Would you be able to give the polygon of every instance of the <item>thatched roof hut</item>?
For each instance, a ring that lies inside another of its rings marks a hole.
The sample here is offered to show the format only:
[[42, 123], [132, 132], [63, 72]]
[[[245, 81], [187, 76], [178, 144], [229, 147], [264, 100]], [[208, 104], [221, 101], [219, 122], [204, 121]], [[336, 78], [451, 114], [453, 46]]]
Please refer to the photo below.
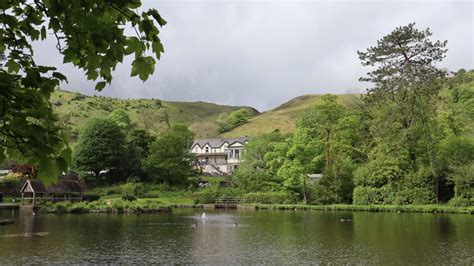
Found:
[[83, 193], [83, 188], [78, 181], [72, 180], [61, 180], [56, 183], [48, 187], [48, 192], [51, 193], [59, 193], [63, 194], [66, 193]]
[[23, 193], [30, 192], [34, 194], [46, 194], [47, 192], [47, 190], [45, 186], [41, 180], [32, 179], [28, 179], [24, 184], [22, 187], [22, 190], [21, 188], [20, 193]]
[[[78, 181], [74, 180], [70, 180], [64, 179], [66, 180], [60, 180], [56, 183], [48, 187], [48, 191], [51, 195], [51, 200], [53, 201], [55, 200], [54, 195], [62, 195], [64, 200], [81, 200], [82, 202], [82, 195], [84, 191], [83, 187], [81, 185]], [[81, 196], [79, 197], [71, 197], [72, 194], [78, 194]]]

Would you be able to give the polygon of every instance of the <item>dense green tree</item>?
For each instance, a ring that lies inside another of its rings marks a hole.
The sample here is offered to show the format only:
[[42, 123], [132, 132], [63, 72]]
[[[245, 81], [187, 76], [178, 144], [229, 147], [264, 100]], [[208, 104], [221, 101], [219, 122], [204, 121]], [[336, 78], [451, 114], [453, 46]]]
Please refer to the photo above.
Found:
[[128, 132], [131, 126], [131, 122], [128, 114], [122, 109], [116, 109], [110, 113], [108, 117], [108, 119], [116, 123], [124, 132]]
[[188, 151], [195, 135], [185, 126], [181, 125], [174, 125], [162, 135], [151, 145], [148, 157], [143, 160], [143, 168], [150, 178], [156, 182], [165, 182], [169, 184], [184, 184], [188, 178], [192, 173], [192, 168], [191, 163], [193, 160], [193, 155]]
[[[436, 111], [438, 96], [444, 82], [445, 72], [437, 68], [435, 64], [444, 58], [446, 51], [446, 42], [434, 41], [430, 39], [432, 33], [428, 30], [418, 30], [413, 23], [406, 26], [398, 27], [392, 32], [378, 41], [377, 46], [368, 48], [366, 52], [358, 52], [363, 65], [374, 69], [360, 80], [372, 82], [374, 86], [369, 89], [365, 99], [371, 119], [370, 132], [373, 142], [366, 171], [359, 171], [359, 173], [368, 172], [369, 176], [358, 178], [358, 185], [369, 183], [378, 179], [376, 188], [384, 188], [396, 194], [409, 188], [423, 190], [427, 193], [435, 193], [439, 202], [439, 192], [440, 177], [436, 167], [436, 148], [440, 138], [437, 134]], [[430, 195], [421, 197], [425, 201], [430, 201]], [[382, 172], [382, 175], [375, 175], [374, 172]], [[414, 200], [409, 198], [408, 203]], [[413, 192], [404, 194], [417, 194]]]
[[219, 133], [224, 133], [229, 131], [233, 128], [232, 125], [232, 121], [230, 115], [227, 113], [222, 113], [218, 116], [217, 121], [218, 129]]
[[283, 184], [285, 188], [296, 193], [302, 197], [304, 203], [307, 203], [309, 199], [308, 190], [308, 174], [315, 173], [317, 167], [313, 158], [315, 158], [317, 152], [312, 145], [312, 139], [308, 130], [304, 129], [298, 129], [294, 136], [290, 139], [288, 141], [289, 146], [284, 158], [283, 163], [278, 170], [277, 175], [284, 180]]
[[140, 149], [140, 154], [142, 154], [143, 158], [147, 156], [151, 145], [155, 139], [156, 138], [151, 135], [146, 130], [135, 128], [129, 132], [129, 133], [127, 137], [127, 142], [132, 145]]
[[136, 180], [144, 181], [148, 180], [147, 174], [143, 171], [142, 162], [149, 154], [149, 150], [151, 145], [155, 139], [155, 137], [151, 135], [146, 131], [142, 129], [136, 128], [131, 128], [126, 138], [126, 142], [127, 146], [126, 155], [122, 158], [120, 167], [116, 169], [120, 173], [116, 173], [117, 177], [128, 178], [131, 180], [138, 181]]
[[444, 170], [444, 172], [449, 180], [453, 182], [455, 186], [454, 192], [456, 197], [468, 200], [473, 199], [472, 205], [474, 203], [474, 139], [472, 136], [455, 136], [453, 135], [443, 140], [440, 145], [439, 159], [440, 169]]
[[285, 184], [290, 188], [299, 188], [305, 200], [307, 200], [308, 174], [322, 173], [323, 176], [316, 186], [316, 195], [314, 200], [324, 203], [350, 202], [352, 194], [352, 173], [355, 167], [355, 162], [360, 155], [361, 137], [360, 120], [358, 116], [348, 113], [343, 106], [337, 102], [337, 97], [333, 95], [325, 95], [313, 111], [303, 116], [298, 123], [296, 132], [291, 141], [285, 160], [278, 172], [280, 176], [285, 177]]
[[[4, 67], [0, 69], [0, 162], [7, 157], [25, 160], [39, 165], [39, 176], [55, 176], [54, 172], [67, 169], [71, 151], [63, 137], [49, 101], [52, 91], [67, 78], [53, 67], [37, 65], [34, 59], [32, 42], [52, 38], [56, 40], [56, 49], [63, 57], [63, 62], [71, 64], [84, 71], [88, 79], [97, 82], [95, 88], [100, 91], [112, 80], [112, 72], [118, 63], [123, 62], [124, 56], [133, 55], [131, 75], [145, 80], [154, 72], [155, 58], [146, 54], [146, 50], [152, 50], [156, 58], [160, 59], [163, 49], [154, 20], [162, 27], [166, 23], [155, 9], [151, 9], [138, 13], [137, 9], [141, 6], [141, 0], [107, 1], [86, 0], [52, 1], [41, 0], [33, 1], [11, 0], [13, 1], [0, 1], [0, 52], [5, 60]], [[125, 27], [134, 28], [133, 35], [126, 35]]]
[[246, 124], [253, 115], [251, 111], [247, 108], [241, 108], [231, 113], [230, 115], [232, 127], [236, 127], [241, 125]]
[[75, 151], [74, 158], [74, 165], [77, 170], [92, 172], [96, 179], [99, 177], [101, 171], [112, 171], [116, 169], [120, 169], [122, 161], [126, 154], [126, 144], [125, 137], [119, 126], [115, 123], [106, 119], [93, 118], [95, 119], [90, 119], [81, 132], [79, 138]]
[[285, 139], [278, 131], [270, 133], [261, 136], [253, 138], [250, 141], [245, 147], [245, 151], [242, 156], [242, 162], [234, 174], [233, 178], [238, 186], [248, 192], [263, 191], [278, 191], [282, 189], [282, 180], [278, 178], [275, 171], [271, 171], [269, 163], [272, 157], [266, 155], [275, 151], [277, 145]]
[[248, 123], [249, 119], [255, 114], [248, 108], [241, 108], [229, 114], [227, 113], [221, 113], [217, 119], [217, 123], [219, 127], [219, 132], [222, 133], [227, 132], [238, 126]]

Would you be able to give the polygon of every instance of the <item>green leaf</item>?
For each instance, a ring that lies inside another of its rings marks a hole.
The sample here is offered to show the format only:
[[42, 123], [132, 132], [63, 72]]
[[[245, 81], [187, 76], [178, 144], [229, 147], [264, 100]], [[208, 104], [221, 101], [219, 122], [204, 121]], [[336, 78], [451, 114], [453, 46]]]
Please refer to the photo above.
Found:
[[66, 49], [63, 53], [64, 56], [63, 63], [66, 63], [74, 61], [77, 57], [77, 54], [71, 49]]
[[8, 71], [14, 73], [18, 73], [18, 70], [19, 72], [21, 66], [13, 60], [9, 60], [5, 65], [8, 69]]
[[62, 81], [68, 82], [67, 81], [67, 77], [62, 74], [63, 73], [57, 72], [53, 72], [52, 76]]
[[148, 11], [147, 14], [153, 16], [153, 18], [157, 21], [160, 26], [163, 26], [167, 24], [167, 23], [161, 16], [157, 10], [153, 9], [152, 9]]
[[153, 42], [152, 46], [152, 50], [156, 55], [159, 60], [161, 56], [161, 52], [162, 53], [164, 52], [164, 48], [161, 42], [160, 41], [157, 41]]
[[155, 60], [151, 57], [142, 57], [135, 59], [132, 64], [132, 67], [131, 76], [135, 76], [138, 75], [142, 81], [146, 81], [148, 79], [149, 75], [153, 73], [154, 69]]
[[105, 81], [101, 81], [103, 82], [98, 82], [95, 87], [95, 90], [100, 91], [105, 87], [106, 83]]
[[125, 50], [125, 54], [128, 55], [134, 53], [134, 52], [139, 54], [140, 56], [142, 52], [139, 39], [136, 37], [129, 37], [126, 42], [127, 44], [127, 46]]

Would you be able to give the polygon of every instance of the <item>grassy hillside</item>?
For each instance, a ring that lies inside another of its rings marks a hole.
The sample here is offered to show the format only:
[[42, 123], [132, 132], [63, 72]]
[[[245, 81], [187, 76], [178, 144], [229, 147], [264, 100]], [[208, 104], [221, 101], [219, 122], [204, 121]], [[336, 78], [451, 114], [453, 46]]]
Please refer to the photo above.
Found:
[[[304, 95], [295, 98], [273, 109], [256, 116], [251, 119], [249, 123], [238, 127], [221, 135], [224, 137], [251, 136], [255, 136], [271, 132], [277, 129], [284, 134], [293, 132], [297, 121], [305, 112], [311, 111], [321, 99], [322, 95]], [[358, 103], [360, 99], [359, 95], [355, 94], [342, 94], [337, 96], [341, 104], [348, 106], [349, 105]]]
[[157, 133], [167, 128], [168, 124], [183, 123], [196, 129], [197, 137], [212, 137], [218, 135], [215, 122], [220, 113], [227, 112], [232, 112], [243, 107], [235, 106], [229, 106], [203, 102], [177, 102], [163, 101], [155, 99], [121, 99], [98, 96], [87, 96], [79, 93], [75, 93], [59, 90], [52, 95], [51, 100], [56, 113], [58, 114], [64, 126], [70, 130], [73, 142], [79, 131], [89, 118], [94, 117], [107, 117], [114, 110], [119, 108], [124, 110], [129, 114], [131, 121], [141, 127]]
[[[126, 111], [133, 123], [152, 132], [159, 133], [165, 130], [169, 124], [183, 123], [189, 126], [192, 131], [196, 133], [196, 138], [210, 138], [219, 136], [216, 121], [219, 115], [224, 112], [230, 113], [243, 107], [241, 106], [229, 106], [203, 102], [179, 102], [163, 101], [155, 99], [121, 99], [99, 96], [88, 96], [78, 93], [59, 90], [53, 94], [51, 101], [62, 122], [63, 126], [69, 129], [72, 143], [76, 140], [78, 133], [87, 120], [93, 117], [107, 117], [114, 109], [122, 109]], [[295, 128], [296, 122], [304, 113], [310, 111], [319, 102], [322, 95], [304, 95], [293, 99], [271, 110], [260, 114], [253, 107], [252, 110], [258, 114], [251, 119], [249, 123], [238, 127], [229, 132], [220, 135], [223, 137], [255, 136], [278, 129], [283, 133], [291, 133]], [[341, 103], [345, 105], [353, 104], [359, 101], [359, 96], [355, 94], [343, 94], [338, 96]]]

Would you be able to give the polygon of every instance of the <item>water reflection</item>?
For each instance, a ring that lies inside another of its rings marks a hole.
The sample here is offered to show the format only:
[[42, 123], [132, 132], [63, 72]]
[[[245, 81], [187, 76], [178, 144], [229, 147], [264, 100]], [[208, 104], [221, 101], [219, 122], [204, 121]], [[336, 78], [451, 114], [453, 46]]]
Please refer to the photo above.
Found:
[[[355, 263], [365, 264], [452, 263], [473, 264], [474, 228], [474, 217], [470, 215], [413, 214], [346, 212], [222, 211], [206, 211], [206, 218], [202, 219], [202, 211], [190, 210], [177, 210], [171, 215], [114, 215], [100, 214], [78, 215], [35, 215], [24, 213], [14, 213], [16, 224], [0, 229], [0, 261], [14, 264], [31, 263], [125, 263], [222, 264], [257, 264], [336, 263], [340, 264]], [[24, 234], [38, 237], [7, 237], [15, 234], [20, 236]], [[12, 214], [3, 212], [2, 217]], [[39, 236], [42, 232], [50, 233]]]

